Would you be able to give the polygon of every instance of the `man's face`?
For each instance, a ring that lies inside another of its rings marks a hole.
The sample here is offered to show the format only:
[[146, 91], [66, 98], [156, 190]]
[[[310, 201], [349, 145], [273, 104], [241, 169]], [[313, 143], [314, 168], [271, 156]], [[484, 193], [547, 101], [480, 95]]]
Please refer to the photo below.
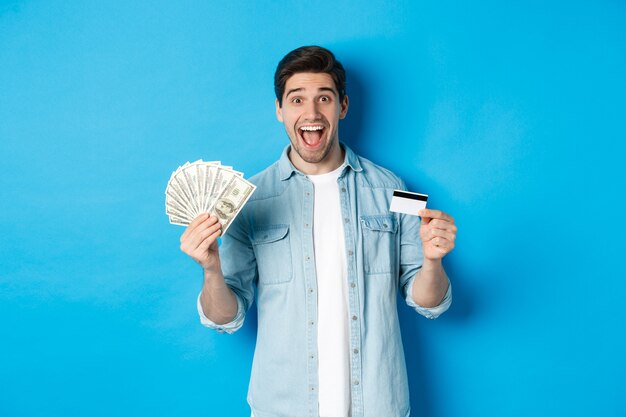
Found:
[[282, 109], [276, 99], [276, 112], [278, 120], [284, 124], [294, 152], [290, 152], [290, 157], [295, 166], [299, 168], [302, 162], [310, 164], [325, 164], [342, 153], [338, 144], [338, 126], [339, 120], [345, 117], [348, 107], [348, 99], [347, 95], [340, 103], [338, 92], [331, 76], [325, 73], [296, 73], [287, 80], [283, 96]]

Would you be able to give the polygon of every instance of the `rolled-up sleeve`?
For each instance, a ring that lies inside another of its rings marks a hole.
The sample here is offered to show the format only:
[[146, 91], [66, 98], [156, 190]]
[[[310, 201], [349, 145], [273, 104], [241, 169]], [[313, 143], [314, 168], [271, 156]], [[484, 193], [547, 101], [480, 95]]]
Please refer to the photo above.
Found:
[[246, 217], [248, 206], [244, 206], [241, 214], [234, 219], [226, 233], [221, 239], [221, 244], [219, 248], [221, 264], [225, 282], [235, 295], [238, 307], [236, 316], [231, 322], [218, 325], [204, 315], [200, 302], [200, 296], [197, 301], [197, 307], [201, 323], [208, 328], [214, 329], [221, 333], [225, 332], [230, 334], [242, 327], [247, 311], [253, 303], [257, 274], [256, 258], [249, 237]]
[[200, 319], [201, 324], [207, 327], [215, 330], [221, 333], [227, 332], [225, 333], [231, 334], [241, 328], [244, 322], [246, 310], [239, 296], [238, 297], [235, 293], [236, 297], [238, 306], [237, 314], [231, 322], [223, 324], [217, 324], [210, 320], [204, 313], [202, 308], [199, 293], [197, 300], [197, 308]]
[[438, 306], [432, 307], [425, 307], [421, 306], [414, 301], [412, 295], [412, 290], [414, 282], [416, 277], [415, 276], [407, 283], [406, 289], [405, 300], [408, 305], [414, 309], [420, 314], [425, 317], [431, 319], [435, 319], [448, 310], [451, 304], [452, 300], [452, 291], [451, 284], [449, 284], [446, 294]]

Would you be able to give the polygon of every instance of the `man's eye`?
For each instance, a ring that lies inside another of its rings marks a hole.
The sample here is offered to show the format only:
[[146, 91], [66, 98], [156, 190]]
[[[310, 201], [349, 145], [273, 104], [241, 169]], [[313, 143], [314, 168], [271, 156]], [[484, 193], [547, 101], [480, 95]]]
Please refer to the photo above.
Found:
[[330, 98], [327, 96], [322, 96], [321, 98], [320, 96], [320, 101], [322, 102], [326, 102], [330, 101]]
[[292, 103], [299, 104], [303, 101], [299, 98], [294, 98], [293, 100], [292, 98]]

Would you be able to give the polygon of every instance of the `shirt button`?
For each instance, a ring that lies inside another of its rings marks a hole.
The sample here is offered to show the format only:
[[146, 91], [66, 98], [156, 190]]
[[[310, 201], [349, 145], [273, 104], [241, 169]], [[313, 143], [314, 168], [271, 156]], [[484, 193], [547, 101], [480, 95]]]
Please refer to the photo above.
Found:
[[352, 256], [353, 255], [353, 251], [351, 250], [349, 250], [348, 253], [349, 256]]
[[352, 288], [355, 288], [356, 287], [356, 283], [352, 282], [351, 285]]
[[344, 187], [343, 186], [341, 190], [344, 194], [346, 192], [346, 188]]
[[349, 218], [346, 218], [344, 219], [345, 223], [349, 223]]
[[305, 223], [305, 227], [308, 228], [309, 226], [309, 224], [307, 223]]
[[385, 222], [383, 225], [383, 228], [387, 228], [388, 226]]
[[355, 380], [354, 383], [355, 386], [358, 386], [359, 385], [359, 381], [357, 380]]
[[308, 291], [310, 292], [308, 293], [313, 293], [313, 289], [311, 288], [310, 287]]
[[358, 354], [359, 352], [359, 351], [356, 347], [353, 351], [354, 354]]
[[308, 256], [306, 256], [306, 260], [309, 261], [310, 259], [310, 257]]
[[352, 318], [352, 320], [356, 321], [357, 320], [357, 316], [355, 315], [353, 315]]
[[309, 321], [311, 322], [309, 323], [311, 326], [315, 324], [314, 323], [313, 321]]

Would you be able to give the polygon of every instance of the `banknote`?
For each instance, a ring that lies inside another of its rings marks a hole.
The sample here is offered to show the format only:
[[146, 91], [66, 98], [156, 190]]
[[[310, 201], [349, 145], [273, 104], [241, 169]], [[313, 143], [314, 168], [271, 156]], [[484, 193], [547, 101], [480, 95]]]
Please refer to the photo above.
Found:
[[232, 222], [237, 216], [256, 188], [253, 184], [246, 180], [243, 173], [235, 170], [230, 166], [222, 165], [220, 161], [208, 161], [199, 160], [185, 163], [172, 172], [165, 190], [165, 210], [171, 224], [186, 226], [202, 213], [208, 213], [216, 216], [222, 226], [222, 234], [224, 234]]
[[209, 213], [219, 197], [231, 180], [231, 179], [239, 174], [235, 170], [219, 167], [217, 172], [213, 190], [211, 194], [211, 203], [209, 206]]
[[230, 180], [218, 197], [211, 210], [210, 213], [215, 215], [222, 226], [222, 232], [224, 234], [234, 219], [248, 200], [255, 189], [255, 186], [236, 174]]

